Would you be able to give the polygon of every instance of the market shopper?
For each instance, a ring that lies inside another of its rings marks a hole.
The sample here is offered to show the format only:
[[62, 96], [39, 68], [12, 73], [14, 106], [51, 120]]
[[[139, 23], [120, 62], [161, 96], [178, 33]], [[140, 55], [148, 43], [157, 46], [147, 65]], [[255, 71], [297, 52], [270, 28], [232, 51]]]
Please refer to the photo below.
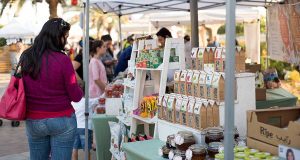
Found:
[[185, 57], [186, 69], [191, 69], [192, 62], [191, 55], [191, 50], [192, 50], [190, 37], [189, 35], [185, 35], [184, 38], [184, 43]]
[[106, 51], [106, 47], [103, 41], [99, 40], [95, 40], [90, 43], [90, 55], [91, 57], [89, 65], [89, 92], [90, 98], [96, 98], [101, 96], [104, 92], [107, 82], [106, 72], [104, 64], [99, 60], [104, 55]]
[[172, 38], [171, 32], [166, 28], [165, 27], [161, 28], [156, 34], [158, 39], [158, 43], [159, 42], [161, 47], [164, 48], [165, 44], [166, 38]]
[[74, 70], [70, 59], [63, 51], [66, 44], [70, 28], [70, 24], [59, 18], [54, 18], [47, 21], [44, 25], [38, 36], [36, 37], [32, 46], [23, 52], [20, 61], [22, 74], [25, 88], [27, 117], [26, 122], [26, 129], [30, 152], [30, 160], [47, 160], [50, 154], [52, 160], [71, 160], [74, 141], [77, 127], [76, 122], [76, 117], [74, 113], [74, 109], [71, 104], [71, 101], [79, 102], [83, 95], [82, 91], [76, 81], [75, 71]]
[[106, 72], [108, 81], [111, 82], [113, 81], [114, 77], [114, 68], [117, 61], [114, 58], [112, 47], [112, 39], [110, 35], [103, 35], [101, 38], [102, 42], [103, 41], [106, 48], [106, 52], [101, 58], [102, 63], [105, 65]]

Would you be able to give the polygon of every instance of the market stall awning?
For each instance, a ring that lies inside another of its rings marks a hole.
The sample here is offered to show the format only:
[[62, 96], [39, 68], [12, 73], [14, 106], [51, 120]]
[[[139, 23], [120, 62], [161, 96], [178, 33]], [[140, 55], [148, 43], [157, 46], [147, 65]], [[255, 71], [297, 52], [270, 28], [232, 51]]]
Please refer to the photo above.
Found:
[[[149, 1], [139, 0], [91, 0], [90, 3], [93, 8], [103, 11], [105, 13], [114, 13], [120, 15], [128, 15], [137, 13], [148, 12], [171, 11], [184, 11], [188, 12], [190, 11], [190, 7], [189, 0], [153, 0]], [[226, 0], [198, 0], [198, 10], [202, 10], [214, 8], [223, 8], [226, 4]], [[272, 0], [237, 0], [237, 7], [251, 7], [264, 6], [267, 4], [272, 2]]]

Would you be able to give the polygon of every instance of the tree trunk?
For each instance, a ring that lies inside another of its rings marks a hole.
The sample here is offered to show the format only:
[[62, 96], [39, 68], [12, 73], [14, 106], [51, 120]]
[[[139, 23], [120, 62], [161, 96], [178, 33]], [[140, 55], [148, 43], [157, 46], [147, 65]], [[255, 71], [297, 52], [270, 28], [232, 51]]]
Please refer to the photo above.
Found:
[[59, 17], [57, 16], [57, 12], [58, 0], [49, 0], [48, 4], [49, 2], [49, 9], [50, 15], [49, 19], [55, 18]]

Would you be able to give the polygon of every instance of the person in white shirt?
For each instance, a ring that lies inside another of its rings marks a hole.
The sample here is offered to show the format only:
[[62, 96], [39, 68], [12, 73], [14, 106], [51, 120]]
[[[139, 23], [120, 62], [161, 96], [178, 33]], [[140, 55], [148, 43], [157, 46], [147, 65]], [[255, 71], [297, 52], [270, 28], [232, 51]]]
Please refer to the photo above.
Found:
[[[85, 98], [83, 97], [78, 103], [72, 102], [73, 107], [75, 110], [76, 117], [77, 121], [77, 130], [74, 143], [73, 148], [72, 160], [78, 160], [78, 150], [81, 149], [85, 149]], [[91, 117], [92, 115], [94, 110], [98, 103], [98, 98], [92, 98], [94, 99], [89, 99], [89, 112], [88, 129], [88, 151], [89, 149], [89, 152], [92, 147], [92, 134], [93, 136], [92, 125]], [[89, 159], [91, 159], [90, 152], [89, 153]]]

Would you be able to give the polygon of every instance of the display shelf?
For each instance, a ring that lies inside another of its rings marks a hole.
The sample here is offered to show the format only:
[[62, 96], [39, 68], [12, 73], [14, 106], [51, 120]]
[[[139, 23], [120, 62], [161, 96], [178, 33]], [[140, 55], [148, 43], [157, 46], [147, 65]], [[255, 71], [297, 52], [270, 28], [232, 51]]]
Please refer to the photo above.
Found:
[[155, 124], [157, 121], [157, 116], [156, 116], [152, 118], [143, 118], [137, 115], [132, 114], [132, 118], [139, 120], [142, 122], [149, 124]]
[[159, 68], [135, 68], [138, 70], [152, 71], [161, 71], [163, 69]]
[[167, 137], [172, 134], [176, 134], [180, 131], [189, 131], [193, 133], [196, 140], [196, 143], [200, 144], [204, 142], [205, 140], [204, 141], [205, 136], [203, 131], [192, 128], [184, 125], [172, 123], [165, 120], [159, 119], [158, 118], [158, 123], [157, 128], [160, 132], [159, 133], [159, 139], [163, 141], [167, 141]]
[[122, 123], [126, 125], [127, 126], [131, 126], [131, 117], [124, 118], [126, 117], [122, 116], [117, 116], [116, 118]]

